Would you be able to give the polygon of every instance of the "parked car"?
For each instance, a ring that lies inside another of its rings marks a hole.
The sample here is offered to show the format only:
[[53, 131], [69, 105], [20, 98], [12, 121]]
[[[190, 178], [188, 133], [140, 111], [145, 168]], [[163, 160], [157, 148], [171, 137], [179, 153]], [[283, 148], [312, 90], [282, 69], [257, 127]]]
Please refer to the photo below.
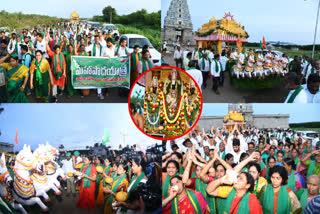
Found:
[[87, 23], [90, 27], [91, 28], [98, 29], [96, 28], [101, 28], [102, 27], [100, 23], [98, 22], [94, 22], [88, 21]]
[[148, 45], [149, 47], [149, 51], [153, 61], [154, 66], [160, 66], [161, 64], [161, 53], [156, 50], [147, 38], [141, 35], [135, 34], [123, 34], [125, 35], [121, 35], [120, 39], [122, 38], [126, 38], [127, 42], [127, 46], [131, 54], [133, 51], [134, 46], [138, 44], [141, 49], [144, 45]]
[[302, 132], [302, 136], [309, 139], [313, 139], [315, 134], [316, 134], [320, 135], [316, 132], [314, 131], [298, 131], [295, 133], [299, 136], [300, 136]]
[[117, 33], [119, 36], [119, 32], [117, 27], [113, 24], [103, 24], [102, 26], [103, 30], [108, 31], [110, 31], [112, 34]]

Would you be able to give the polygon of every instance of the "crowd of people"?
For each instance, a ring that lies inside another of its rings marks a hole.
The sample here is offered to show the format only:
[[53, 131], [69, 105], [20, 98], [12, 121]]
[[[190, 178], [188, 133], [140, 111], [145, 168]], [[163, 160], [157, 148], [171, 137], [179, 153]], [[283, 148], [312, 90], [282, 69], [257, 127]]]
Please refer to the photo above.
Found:
[[189, 135], [175, 140], [163, 142], [164, 151], [162, 169], [162, 205], [163, 213], [255, 213], [303, 213], [308, 214], [320, 212], [320, 142], [319, 137], [316, 133], [313, 138], [307, 138], [302, 134], [290, 129], [258, 129], [253, 127], [245, 128], [236, 125], [232, 128], [216, 128], [212, 127], [210, 131], [195, 129], [191, 131]]
[[[4, 31], [1, 32], [0, 41], [1, 45], [0, 50], [0, 67], [4, 68], [0, 70], [0, 102], [13, 102], [15, 103], [28, 102], [28, 96], [31, 95], [43, 102], [58, 102], [58, 95], [62, 95], [64, 91], [68, 98], [78, 93], [83, 98], [90, 95], [90, 89], [75, 90], [72, 84], [71, 65], [71, 56], [88, 56], [112, 58], [123, 56], [130, 56], [131, 69], [130, 74], [130, 83], [133, 84], [140, 74], [153, 67], [153, 62], [150, 55], [148, 45], [141, 46], [135, 45], [134, 50], [131, 54], [127, 47], [127, 40], [111, 30], [106, 30], [102, 28], [90, 28], [87, 24], [61, 23], [63, 24], [36, 27], [31, 29], [26, 28], [22, 30], [21, 34], [13, 32], [9, 38]], [[98, 98], [102, 100], [109, 95], [110, 90], [101, 88], [96, 89]], [[119, 96], [127, 96], [130, 92], [125, 89], [119, 89]]]
[[[78, 198], [75, 207], [82, 209], [90, 210], [89, 213], [100, 213], [101, 209], [105, 213], [161, 213], [161, 152], [156, 146], [145, 150], [138, 146], [134, 146], [130, 148], [126, 147], [120, 150], [107, 150], [106, 155], [94, 155], [94, 152], [89, 150], [65, 152], [61, 151], [57, 160], [57, 166], [62, 169], [66, 178], [58, 177], [63, 191], [62, 198], [69, 197]], [[11, 166], [15, 164], [15, 157], [11, 155], [7, 162], [7, 168], [12, 178], [15, 177], [15, 168]], [[1, 172], [3, 178], [6, 175]], [[5, 196], [2, 200], [6, 201]], [[58, 206], [57, 203], [52, 206]], [[0, 207], [4, 204], [0, 203]]]
[[58, 162], [67, 176], [67, 180], [63, 185], [67, 192], [67, 196], [70, 195], [77, 196], [76, 189], [79, 189], [79, 198], [76, 206], [80, 208], [92, 210], [96, 207], [103, 207], [105, 213], [143, 213], [156, 212], [159, 208], [161, 199], [160, 194], [160, 174], [159, 172], [160, 166], [156, 159], [148, 157], [145, 150], [135, 151], [137, 149], [125, 151], [124, 149], [120, 151], [109, 151], [107, 156], [104, 157], [96, 155], [80, 154], [77, 150], [72, 155], [70, 152], [62, 154]]
[[293, 60], [285, 54], [281, 56], [271, 51], [267, 51], [247, 49], [244, 48], [240, 54], [233, 48], [224, 48], [221, 54], [215, 54], [214, 49], [201, 48], [197, 48], [193, 51], [189, 51], [189, 48], [183, 51], [179, 45], [175, 49], [173, 57], [177, 67], [185, 70], [196, 79], [199, 85], [204, 89], [206, 88], [208, 79], [212, 78], [212, 89], [216, 94], [220, 94], [218, 88], [224, 86], [225, 73], [230, 69], [232, 75], [234, 75], [237, 79], [246, 78], [256, 78], [261, 79], [270, 76], [277, 76], [282, 77], [286, 80], [287, 86], [291, 90], [285, 102], [288, 103], [320, 103], [320, 91], [319, 87], [320, 83], [320, 79], [319, 75], [320, 69], [320, 62], [315, 59], [305, 56], [295, 56]]

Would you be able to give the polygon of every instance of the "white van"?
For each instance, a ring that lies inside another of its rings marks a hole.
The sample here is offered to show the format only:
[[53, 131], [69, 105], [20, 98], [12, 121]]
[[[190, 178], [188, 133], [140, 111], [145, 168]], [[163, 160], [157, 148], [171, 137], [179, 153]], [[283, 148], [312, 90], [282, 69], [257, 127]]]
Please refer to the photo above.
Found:
[[139, 45], [139, 46], [141, 50], [144, 45], [148, 45], [149, 47], [149, 51], [153, 61], [154, 66], [160, 66], [161, 64], [161, 53], [156, 50], [147, 38], [141, 35], [135, 34], [123, 34], [120, 38], [125, 38], [127, 41], [127, 46], [129, 50], [130, 53], [132, 53], [135, 45]]
[[114, 24], [103, 24], [102, 27], [104, 31], [110, 31], [112, 34], [117, 33], [119, 36], [119, 32], [117, 28]]

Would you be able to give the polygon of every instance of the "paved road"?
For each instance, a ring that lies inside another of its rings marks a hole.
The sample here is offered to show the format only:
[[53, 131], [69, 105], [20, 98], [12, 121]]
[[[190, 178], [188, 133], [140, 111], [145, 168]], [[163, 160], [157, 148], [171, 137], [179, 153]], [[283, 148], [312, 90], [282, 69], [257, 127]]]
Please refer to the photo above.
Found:
[[[119, 93], [119, 88], [111, 88], [109, 91], [109, 96], [105, 96], [105, 99], [103, 100], [98, 99], [96, 90], [92, 89], [89, 96], [82, 98], [81, 99], [81, 94], [80, 89], [78, 93], [78, 94], [68, 98], [66, 94], [66, 91], [64, 91], [64, 95], [58, 96], [58, 103], [127, 103], [128, 101], [128, 95], [126, 96], [120, 96]], [[34, 94], [33, 94], [29, 96], [28, 95], [29, 102], [32, 103], [38, 103], [42, 102], [40, 100], [35, 98]]]
[[[282, 85], [269, 89], [238, 89], [232, 86], [230, 82], [228, 73], [225, 73], [225, 77], [224, 86], [219, 88], [220, 95], [215, 94], [212, 90], [212, 81], [210, 80], [207, 81], [207, 88], [202, 91], [203, 95], [203, 99], [204, 103], [283, 103], [289, 91]], [[164, 57], [164, 62], [172, 66], [176, 66], [174, 61], [172, 52], [170, 53], [166, 53]]]
[[39, 214], [45, 214], [43, 213], [52, 214], [103, 214], [103, 207], [97, 207], [93, 210], [81, 209], [76, 207], [77, 202], [79, 197], [79, 193], [76, 193], [76, 196], [74, 197], [71, 195], [67, 196], [67, 194], [63, 189], [61, 196], [62, 200], [60, 201], [57, 200], [53, 194], [50, 198], [52, 202], [47, 202], [46, 204], [49, 208], [48, 212], [43, 212], [39, 209], [38, 205], [34, 205], [32, 210], [28, 210], [28, 208], [26, 205], [27, 212], [29, 211], [30, 213]]

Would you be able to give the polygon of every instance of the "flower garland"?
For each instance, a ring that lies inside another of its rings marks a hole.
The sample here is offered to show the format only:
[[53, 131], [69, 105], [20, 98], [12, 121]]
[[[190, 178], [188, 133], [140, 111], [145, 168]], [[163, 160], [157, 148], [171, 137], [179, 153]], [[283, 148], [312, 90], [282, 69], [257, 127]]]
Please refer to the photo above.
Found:
[[[188, 123], [193, 122], [195, 121], [196, 117], [197, 114], [200, 108], [200, 96], [198, 95], [192, 102], [190, 105], [188, 102], [186, 99], [185, 105], [184, 113], [186, 116], [186, 118], [185, 118]], [[187, 94], [186, 94], [183, 96], [187, 99]]]
[[182, 105], [182, 98], [184, 97], [180, 96], [178, 104], [178, 108], [173, 117], [171, 117], [168, 115], [168, 111], [171, 111], [169, 112], [173, 113], [173, 110], [168, 106], [166, 102], [166, 98], [163, 93], [164, 92], [161, 92], [162, 94], [163, 103], [162, 108], [164, 108], [163, 110], [164, 114], [163, 117], [164, 121], [171, 124], [175, 123], [178, 119], [179, 115], [181, 111]]
[[149, 115], [149, 111], [147, 111], [146, 114], [147, 120], [149, 124], [153, 126], [157, 124], [160, 118], [160, 114], [158, 114], [155, 122], [152, 122], [150, 119]]

